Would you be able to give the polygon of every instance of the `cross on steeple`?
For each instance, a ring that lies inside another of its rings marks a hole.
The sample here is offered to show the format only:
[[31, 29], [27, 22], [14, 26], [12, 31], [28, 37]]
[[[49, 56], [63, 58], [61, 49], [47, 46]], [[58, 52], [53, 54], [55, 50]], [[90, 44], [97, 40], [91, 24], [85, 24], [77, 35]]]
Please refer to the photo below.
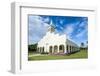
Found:
[[48, 31], [52, 33], [52, 32], [56, 31], [55, 30], [52, 20], [50, 22], [50, 27], [49, 25]]

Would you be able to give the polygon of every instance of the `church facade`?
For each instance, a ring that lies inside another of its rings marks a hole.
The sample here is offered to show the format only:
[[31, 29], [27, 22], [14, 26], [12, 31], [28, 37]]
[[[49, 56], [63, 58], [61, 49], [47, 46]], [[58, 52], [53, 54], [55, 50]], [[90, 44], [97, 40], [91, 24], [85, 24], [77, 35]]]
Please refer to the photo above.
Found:
[[48, 31], [44, 37], [38, 42], [37, 50], [39, 53], [43, 53], [47, 52], [45, 53], [56, 54], [60, 53], [63, 54], [68, 54], [74, 52], [79, 51], [79, 48], [77, 44], [76, 44], [72, 41], [67, 38], [65, 34], [61, 35], [59, 35], [59, 34], [54, 32], [55, 30], [53, 26], [52, 27], [52, 22], [51, 25], [48, 29]]

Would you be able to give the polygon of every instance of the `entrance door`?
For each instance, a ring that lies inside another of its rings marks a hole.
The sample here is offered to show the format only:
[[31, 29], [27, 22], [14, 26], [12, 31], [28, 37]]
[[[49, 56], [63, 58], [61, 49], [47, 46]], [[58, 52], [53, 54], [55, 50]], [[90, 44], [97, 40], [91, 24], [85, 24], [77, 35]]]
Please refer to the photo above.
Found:
[[59, 51], [60, 53], [64, 53], [64, 45], [60, 45], [59, 47]]

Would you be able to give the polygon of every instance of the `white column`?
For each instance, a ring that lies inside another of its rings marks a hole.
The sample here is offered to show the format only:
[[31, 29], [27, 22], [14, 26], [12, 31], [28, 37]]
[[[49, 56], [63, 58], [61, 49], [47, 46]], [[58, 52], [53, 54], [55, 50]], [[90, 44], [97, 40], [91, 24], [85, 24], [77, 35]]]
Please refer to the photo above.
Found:
[[69, 54], [70, 52], [70, 46], [69, 44], [68, 48]]
[[49, 49], [48, 44], [49, 43], [46, 43], [46, 52], [50, 52], [49, 51], [48, 47]]
[[64, 46], [64, 53], [67, 53], [66, 44]]
[[58, 51], [57, 51], [59, 54], [59, 45], [57, 45], [58, 47]]
[[53, 54], [54, 52], [54, 46], [53, 44], [52, 48]]
[[47, 52], [49, 52], [49, 46], [47, 44]]
[[59, 53], [59, 46], [57, 44], [57, 53]]

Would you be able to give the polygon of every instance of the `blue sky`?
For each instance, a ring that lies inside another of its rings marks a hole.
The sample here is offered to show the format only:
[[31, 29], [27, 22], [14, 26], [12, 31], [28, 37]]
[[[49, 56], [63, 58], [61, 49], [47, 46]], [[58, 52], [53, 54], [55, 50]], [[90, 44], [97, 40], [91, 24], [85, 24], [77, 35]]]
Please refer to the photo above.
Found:
[[88, 19], [87, 17], [71, 16], [54, 16], [38, 15], [29, 15], [28, 17], [29, 23], [28, 23], [29, 41], [28, 39], [29, 43], [29, 44], [33, 44], [38, 42], [41, 38], [43, 38], [44, 35], [46, 35], [47, 30], [50, 25], [51, 20], [53, 23], [54, 28], [55, 26], [55, 33], [59, 33], [60, 35], [65, 34], [67, 35], [65, 36], [69, 37], [67, 38], [73, 41], [79, 45], [81, 44], [81, 42], [87, 43], [85, 42], [88, 41]]

